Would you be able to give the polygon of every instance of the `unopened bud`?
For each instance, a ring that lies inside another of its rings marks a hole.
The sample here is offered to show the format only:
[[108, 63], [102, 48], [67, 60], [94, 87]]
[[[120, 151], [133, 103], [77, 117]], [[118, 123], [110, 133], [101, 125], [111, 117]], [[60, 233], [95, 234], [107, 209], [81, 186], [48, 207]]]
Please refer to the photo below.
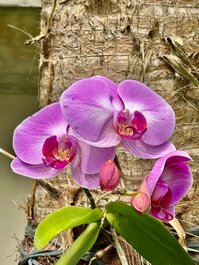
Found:
[[106, 191], [111, 191], [115, 190], [115, 189], [118, 185], [120, 181], [120, 172], [115, 163], [111, 160], [110, 160], [106, 162], [101, 166], [99, 174], [100, 178], [99, 183], [100, 181], [100, 186], [101, 190]]
[[131, 205], [139, 212], [144, 213], [142, 212], [147, 212], [149, 210], [151, 201], [150, 202], [150, 197], [145, 193], [141, 191], [138, 191], [138, 193], [132, 197], [131, 201]]

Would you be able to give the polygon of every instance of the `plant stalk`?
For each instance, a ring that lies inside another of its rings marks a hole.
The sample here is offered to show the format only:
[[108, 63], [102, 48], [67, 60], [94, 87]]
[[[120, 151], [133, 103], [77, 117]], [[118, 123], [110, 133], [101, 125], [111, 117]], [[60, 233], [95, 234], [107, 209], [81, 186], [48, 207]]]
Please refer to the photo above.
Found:
[[88, 189], [84, 188], [83, 189], [86, 195], [90, 202], [92, 210], [93, 209], [95, 209], [96, 208], [96, 204], [94, 199], [92, 195]]

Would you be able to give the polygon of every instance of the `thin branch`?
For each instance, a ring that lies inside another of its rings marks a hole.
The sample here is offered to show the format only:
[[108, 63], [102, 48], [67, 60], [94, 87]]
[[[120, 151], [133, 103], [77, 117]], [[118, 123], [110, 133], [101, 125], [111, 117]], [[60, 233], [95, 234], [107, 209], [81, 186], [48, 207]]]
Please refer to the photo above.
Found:
[[0, 149], [0, 153], [13, 160], [15, 157], [16, 156], [14, 156], [8, 152], [4, 150], [1, 148]]
[[47, 25], [46, 28], [45, 33], [42, 34], [33, 38], [30, 38], [32, 39], [26, 41], [25, 44], [25, 45], [32, 44], [33, 44], [41, 40], [46, 38], [50, 31], [52, 23], [54, 13], [56, 8], [57, 0], [54, 0], [52, 9], [47, 21]]
[[101, 195], [100, 196], [96, 201], [96, 206], [98, 206], [100, 201], [106, 197], [107, 196], [112, 194], [114, 192], [110, 191], [108, 192], [106, 192]]
[[13, 25], [9, 24], [7, 24], [7, 26], [19, 31], [23, 33], [29, 37], [32, 38], [34, 37], [29, 33]]
[[[17, 30], [22, 33], [26, 35], [30, 38], [31, 38], [32, 41], [33, 37], [32, 34], [28, 33], [28, 32], [17, 27], [13, 25], [9, 24], [7, 24], [7, 26], [16, 30]], [[38, 44], [37, 44], [35, 40], [35, 43], [34, 43], [37, 49], [40, 50], [40, 48]]]

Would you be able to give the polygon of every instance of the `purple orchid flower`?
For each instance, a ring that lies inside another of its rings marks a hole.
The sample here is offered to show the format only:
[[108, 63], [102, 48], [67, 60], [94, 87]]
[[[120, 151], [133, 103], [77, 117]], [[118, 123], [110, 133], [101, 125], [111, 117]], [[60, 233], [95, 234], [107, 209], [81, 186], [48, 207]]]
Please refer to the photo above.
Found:
[[63, 113], [67, 121], [74, 131], [77, 138], [93, 146], [106, 147], [116, 146], [119, 142], [130, 153], [142, 158], [158, 158], [176, 149], [173, 144], [168, 141], [172, 134], [175, 126], [175, 116], [173, 111], [169, 104], [162, 98], [145, 85], [135, 80], [126, 80], [122, 82], [117, 86], [114, 82], [104, 77], [98, 76], [80, 80], [71, 85], [62, 95], [60, 101]]
[[94, 188], [99, 187], [99, 171], [102, 164], [108, 160], [113, 159], [115, 155], [115, 147], [105, 148], [99, 148], [91, 146], [75, 138], [72, 131], [64, 117], [59, 103], [54, 103], [47, 106], [22, 122], [14, 131], [13, 146], [17, 156], [11, 164], [13, 171], [19, 174], [36, 179], [42, 179], [54, 177], [64, 170], [70, 165], [73, 178], [80, 186], [87, 188]]
[[149, 213], [155, 217], [163, 221], [169, 221], [173, 219], [175, 215], [174, 205], [179, 202], [181, 198], [185, 195], [192, 185], [193, 180], [190, 168], [186, 163], [192, 160], [190, 156], [186, 152], [182, 151], [175, 151], [166, 155], [158, 160], [149, 174], [142, 183], [137, 195], [133, 196], [131, 202], [133, 207], [140, 212], [144, 212], [149, 210]]

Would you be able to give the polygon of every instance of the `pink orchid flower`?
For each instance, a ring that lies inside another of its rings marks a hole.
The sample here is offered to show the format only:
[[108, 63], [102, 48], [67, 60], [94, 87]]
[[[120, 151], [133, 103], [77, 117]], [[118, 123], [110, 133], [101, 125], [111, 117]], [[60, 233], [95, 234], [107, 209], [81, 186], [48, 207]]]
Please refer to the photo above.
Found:
[[118, 85], [106, 78], [99, 75], [94, 77], [80, 80], [71, 85], [61, 96], [60, 102], [65, 118], [74, 131], [77, 138], [86, 142], [91, 145], [101, 147], [109, 147], [114, 146], [120, 143], [128, 152], [142, 158], [158, 158], [176, 149], [169, 140], [174, 130], [175, 124], [175, 116], [173, 111], [169, 104], [161, 97], [144, 84], [134, 80], [124, 80]]
[[149, 174], [143, 181], [137, 195], [133, 196], [131, 202], [132, 206], [137, 210], [141, 212], [149, 211], [150, 214], [159, 219], [163, 221], [169, 221], [173, 219], [175, 215], [174, 205], [180, 201], [185, 195], [192, 185], [193, 180], [189, 165], [186, 163], [192, 160], [190, 156], [185, 152], [183, 151], [175, 151], [166, 155], [158, 160]]
[[99, 187], [99, 171], [102, 164], [107, 160], [114, 159], [115, 153], [115, 147], [105, 148], [99, 148], [91, 146], [77, 139], [74, 135], [72, 130], [69, 126], [64, 117], [59, 103], [54, 103], [45, 107], [33, 115], [24, 120], [14, 131], [13, 144], [14, 149], [17, 156], [11, 164], [13, 171], [19, 174], [36, 179], [41, 179], [50, 178], [56, 176], [64, 170], [70, 165], [72, 176], [79, 185], [86, 188], [94, 188]]

